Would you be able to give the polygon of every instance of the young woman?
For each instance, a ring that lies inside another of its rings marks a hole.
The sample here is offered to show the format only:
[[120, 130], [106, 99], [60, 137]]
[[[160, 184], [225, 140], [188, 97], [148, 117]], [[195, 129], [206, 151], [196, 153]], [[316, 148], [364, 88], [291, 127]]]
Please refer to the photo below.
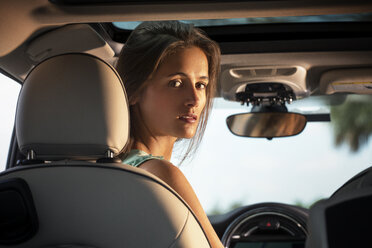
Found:
[[198, 145], [205, 129], [220, 66], [220, 51], [217, 43], [211, 40], [200, 30], [191, 25], [175, 21], [165, 21], [163, 22], [145, 22], [139, 25], [130, 35], [122, 50], [116, 67], [125, 85], [130, 105], [131, 123], [131, 134], [129, 144], [122, 156], [123, 163], [142, 168], [152, 173], [164, 181], [182, 197], [192, 209], [202, 226], [212, 247], [223, 247], [191, 186], [181, 171], [175, 166], [169, 162], [175, 142], [181, 139], [190, 139], [190, 144], [186, 156]]

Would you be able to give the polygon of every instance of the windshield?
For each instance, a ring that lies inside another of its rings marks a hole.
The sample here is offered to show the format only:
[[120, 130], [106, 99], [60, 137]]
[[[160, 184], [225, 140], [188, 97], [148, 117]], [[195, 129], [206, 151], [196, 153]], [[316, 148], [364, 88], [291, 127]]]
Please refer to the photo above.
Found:
[[[308, 113], [322, 113], [331, 112], [332, 122], [308, 122], [303, 132], [297, 136], [268, 140], [264, 138], [244, 138], [233, 135], [228, 129], [226, 123], [226, 118], [231, 114], [246, 112], [250, 109], [235, 102], [229, 102], [221, 98], [216, 99], [202, 143], [199, 147], [192, 161], [185, 161], [180, 167], [192, 185], [204, 208], [208, 214], [223, 213], [238, 206], [263, 202], [280, 202], [308, 207], [317, 200], [328, 197], [338, 188], [353, 176], [371, 165], [372, 157], [372, 142], [368, 141], [368, 133], [361, 136], [358, 145], [353, 147], [352, 138], [347, 136], [342, 140], [336, 132], [347, 133], [338, 124], [345, 124], [350, 130], [352, 123], [346, 120], [345, 115], [357, 120], [364, 125], [370, 125], [372, 113], [368, 116], [358, 104], [359, 103], [369, 106], [372, 102], [371, 96], [352, 96], [314, 97], [297, 101], [288, 106], [289, 111]], [[172, 157], [173, 163], [178, 164], [177, 154]], [[351, 115], [346, 111], [352, 111], [355, 115]], [[350, 109], [350, 104], [355, 107]], [[332, 106], [328, 105], [332, 101]]]

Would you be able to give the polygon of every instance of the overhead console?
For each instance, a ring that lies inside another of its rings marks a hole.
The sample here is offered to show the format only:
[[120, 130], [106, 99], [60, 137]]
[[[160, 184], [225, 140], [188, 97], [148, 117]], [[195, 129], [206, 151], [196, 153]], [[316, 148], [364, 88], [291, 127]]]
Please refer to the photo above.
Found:
[[309, 94], [306, 87], [306, 69], [300, 66], [292, 65], [294, 66], [258, 66], [236, 67], [232, 66], [222, 71], [221, 78], [221, 94], [223, 98], [232, 101], [241, 101], [236, 97], [237, 93], [244, 92], [247, 86], [251, 84], [274, 83], [280, 84], [293, 91], [293, 95], [297, 98], [303, 98]]

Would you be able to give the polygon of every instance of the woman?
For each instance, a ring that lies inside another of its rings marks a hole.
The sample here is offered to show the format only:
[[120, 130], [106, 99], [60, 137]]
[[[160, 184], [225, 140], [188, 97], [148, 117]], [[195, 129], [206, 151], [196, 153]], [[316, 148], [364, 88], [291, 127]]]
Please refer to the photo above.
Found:
[[125, 84], [130, 105], [131, 123], [131, 132], [130, 141], [122, 157], [123, 163], [142, 168], [152, 173], [164, 181], [182, 197], [192, 209], [203, 228], [212, 247], [223, 247], [191, 186], [181, 171], [169, 162], [175, 142], [181, 139], [191, 139], [187, 154], [199, 143], [204, 132], [220, 67], [220, 51], [218, 45], [207, 37], [203, 32], [192, 25], [173, 21], [165, 22], [145, 22], [139, 25], [130, 35], [121, 53], [116, 67]]

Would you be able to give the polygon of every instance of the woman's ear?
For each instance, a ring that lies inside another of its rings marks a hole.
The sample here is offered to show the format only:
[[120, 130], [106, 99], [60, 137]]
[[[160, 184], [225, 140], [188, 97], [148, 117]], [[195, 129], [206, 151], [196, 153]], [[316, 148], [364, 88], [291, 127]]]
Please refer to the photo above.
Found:
[[140, 102], [140, 100], [142, 97], [144, 90], [145, 89], [144, 84], [142, 84], [139, 90], [137, 90], [135, 94], [132, 95], [131, 99], [129, 99], [129, 105], [134, 105]]
[[137, 99], [133, 99], [129, 101], [129, 105], [132, 106], [136, 104], [137, 104], [138, 100]]
[[138, 95], [132, 97], [129, 101], [129, 105], [133, 106], [134, 105], [138, 103], [140, 98], [140, 94], [136, 94]]

